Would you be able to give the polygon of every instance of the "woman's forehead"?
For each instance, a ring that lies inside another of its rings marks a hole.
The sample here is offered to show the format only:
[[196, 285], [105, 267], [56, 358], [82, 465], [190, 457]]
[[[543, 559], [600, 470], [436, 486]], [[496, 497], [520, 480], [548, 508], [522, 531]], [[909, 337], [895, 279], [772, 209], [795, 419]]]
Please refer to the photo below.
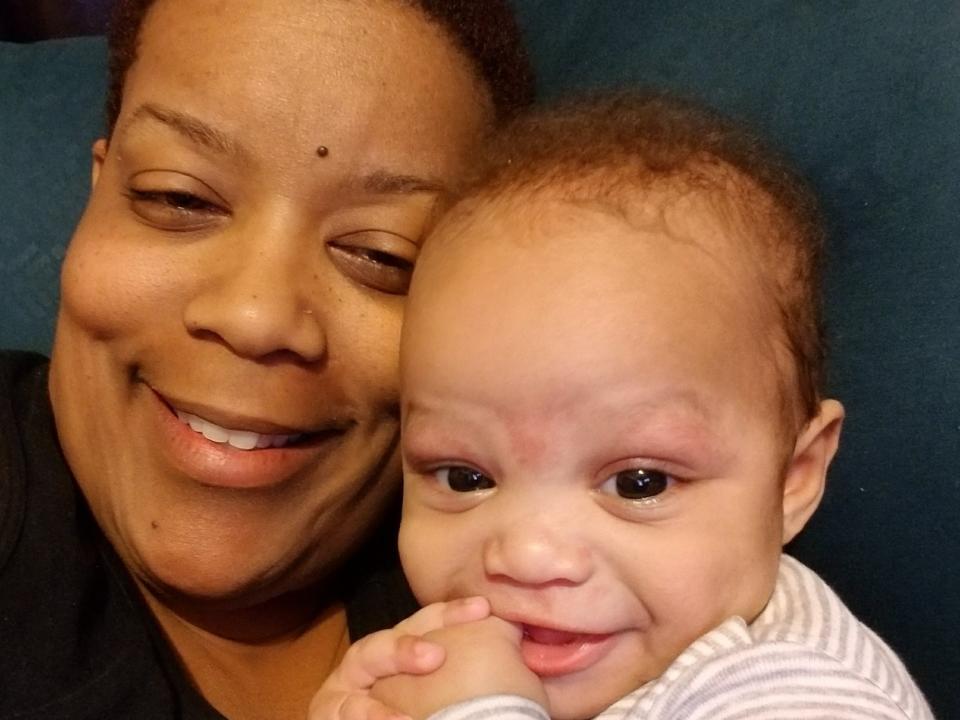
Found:
[[151, 47], [168, 49], [186, 46], [198, 60], [217, 53], [245, 56], [251, 65], [269, 52], [274, 56], [278, 67], [287, 70], [299, 66], [307, 70], [330, 57], [316, 56], [316, 49], [344, 36], [351, 41], [347, 47], [352, 51], [339, 58], [341, 68], [393, 55], [414, 56], [428, 50], [455, 55], [460, 54], [441, 29], [414, 6], [391, 0], [355, 2], [348, 0], [156, 0], [140, 28], [139, 60], [148, 55]]
[[[471, 143], [486, 124], [489, 111], [468, 61], [451, 44], [440, 29], [425, 20], [419, 12], [393, 2], [357, 3], [340, 0], [233, 0], [225, 4], [201, 0], [160, 0], [150, 13], [142, 32], [138, 58], [128, 73], [118, 128], [149, 105], [158, 105], [197, 118], [255, 146], [262, 157], [277, 155], [296, 145], [298, 157], [308, 150], [315, 160], [317, 147], [327, 147], [330, 162], [362, 159], [343, 151], [346, 136], [356, 146], [377, 154], [394, 150], [399, 156], [438, 155], [442, 166], [445, 153], [431, 153], [431, 146], [459, 149]], [[422, 170], [444, 175], [444, 166]], [[441, 63], [448, 72], [432, 72]]]

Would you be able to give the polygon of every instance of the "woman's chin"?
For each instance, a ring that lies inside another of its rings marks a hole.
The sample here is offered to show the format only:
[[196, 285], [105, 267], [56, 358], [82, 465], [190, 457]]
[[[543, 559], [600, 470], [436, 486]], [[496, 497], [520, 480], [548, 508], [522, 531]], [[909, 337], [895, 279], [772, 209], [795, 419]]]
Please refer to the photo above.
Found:
[[268, 558], [224, 541], [213, 547], [146, 547], [133, 566], [138, 582], [159, 599], [199, 605], [214, 605], [224, 610], [251, 606], [283, 593], [283, 580], [271, 577], [271, 567], [277, 567]]

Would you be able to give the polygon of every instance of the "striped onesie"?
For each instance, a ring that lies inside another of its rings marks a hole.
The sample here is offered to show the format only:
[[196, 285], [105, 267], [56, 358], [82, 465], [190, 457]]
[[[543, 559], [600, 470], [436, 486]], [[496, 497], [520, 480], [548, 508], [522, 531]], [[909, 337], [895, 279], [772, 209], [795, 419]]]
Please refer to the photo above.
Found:
[[[823, 580], [797, 560], [782, 555], [776, 586], [767, 606], [751, 625], [734, 616], [693, 643], [660, 676], [619, 700], [597, 717], [601, 720], [928, 720], [934, 718], [923, 696], [896, 655], [884, 642], [855, 618]], [[433, 715], [430, 720], [547, 720], [544, 709], [529, 700], [514, 696], [486, 696], [454, 705]]]

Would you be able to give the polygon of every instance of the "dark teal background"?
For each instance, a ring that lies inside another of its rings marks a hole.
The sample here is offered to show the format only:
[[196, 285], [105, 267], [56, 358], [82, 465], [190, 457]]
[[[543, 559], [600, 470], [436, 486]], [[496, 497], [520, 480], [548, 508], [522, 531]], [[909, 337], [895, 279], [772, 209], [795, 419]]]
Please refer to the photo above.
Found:
[[[516, 2], [533, 50], [544, 97], [579, 88], [635, 84], [671, 88], [694, 95], [752, 123], [789, 152], [820, 189], [832, 229], [827, 284], [831, 390], [849, 409], [843, 441], [823, 506], [792, 551], [826, 577], [857, 614], [894, 645], [913, 672], [942, 720], [960, 719], [960, 386], [960, 4], [954, 0], [846, 2], [679, 0], [664, 2], [596, 0], [521, 0]], [[104, 62], [102, 40], [88, 39], [19, 46], [0, 43], [0, 346], [49, 349], [58, 261], [84, 200], [89, 174], [89, 146], [100, 128]]]

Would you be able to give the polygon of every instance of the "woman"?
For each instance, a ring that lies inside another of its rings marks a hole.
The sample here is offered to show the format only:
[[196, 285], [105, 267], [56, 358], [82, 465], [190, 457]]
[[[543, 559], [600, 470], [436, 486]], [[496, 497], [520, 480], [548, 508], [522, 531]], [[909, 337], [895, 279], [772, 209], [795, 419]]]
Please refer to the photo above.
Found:
[[46, 397], [47, 365], [34, 356], [8, 354], [0, 361], [2, 442], [0, 468], [0, 717], [286, 718], [303, 716], [312, 695], [353, 635], [397, 621], [408, 610], [396, 588], [377, 575], [391, 557], [358, 550], [373, 527], [386, 526], [397, 485], [396, 346], [407, 279], [422, 234], [490, 125], [530, 99], [529, 71], [511, 15], [502, 2], [291, 0], [120, 0], [112, 32], [108, 138], [94, 144], [91, 197], [63, 263], [60, 311]]

